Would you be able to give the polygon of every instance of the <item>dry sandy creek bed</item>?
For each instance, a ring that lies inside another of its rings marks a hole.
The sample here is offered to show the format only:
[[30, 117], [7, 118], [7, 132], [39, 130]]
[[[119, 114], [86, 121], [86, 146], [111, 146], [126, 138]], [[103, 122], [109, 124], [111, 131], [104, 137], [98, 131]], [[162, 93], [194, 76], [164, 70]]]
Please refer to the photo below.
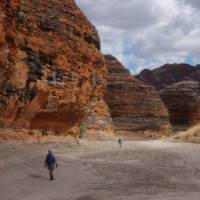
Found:
[[[122, 151], [118, 148], [116, 141], [81, 141], [79, 144], [75, 143], [61, 143], [61, 142], [37, 144], [0, 144], [0, 200], [113, 200], [200, 200], [200, 145], [181, 143], [175, 143], [164, 141], [125, 141]], [[53, 183], [49, 181], [47, 172], [43, 165], [45, 155], [48, 149], [52, 149], [56, 155], [59, 166], [56, 172], [56, 179]]]

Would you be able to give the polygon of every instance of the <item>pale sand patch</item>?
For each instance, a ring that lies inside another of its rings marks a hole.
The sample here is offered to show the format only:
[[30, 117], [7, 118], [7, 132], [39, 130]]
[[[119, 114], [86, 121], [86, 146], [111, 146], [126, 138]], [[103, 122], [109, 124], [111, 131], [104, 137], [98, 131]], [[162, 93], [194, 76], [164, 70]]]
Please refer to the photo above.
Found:
[[[3, 200], [96, 200], [186, 200], [198, 200], [200, 195], [200, 145], [181, 143], [175, 143], [163, 141], [125, 141], [121, 150], [118, 147], [116, 140], [104, 141], [92, 141], [82, 140], [78, 142], [54, 142], [26, 144], [19, 143], [5, 144], [0, 144], [0, 199]], [[48, 149], [52, 149], [55, 153], [59, 166], [56, 172], [56, 178], [55, 182], [48, 181], [48, 175], [46, 170], [43, 166], [45, 156]]]

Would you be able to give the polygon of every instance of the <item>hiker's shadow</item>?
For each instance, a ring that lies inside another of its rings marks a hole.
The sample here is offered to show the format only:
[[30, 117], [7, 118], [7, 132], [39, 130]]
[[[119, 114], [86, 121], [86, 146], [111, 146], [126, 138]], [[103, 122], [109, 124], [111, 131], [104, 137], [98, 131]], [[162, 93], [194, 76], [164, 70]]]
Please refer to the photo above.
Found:
[[48, 178], [35, 174], [30, 174], [30, 178], [31, 177], [35, 179], [46, 180], [48, 180]]

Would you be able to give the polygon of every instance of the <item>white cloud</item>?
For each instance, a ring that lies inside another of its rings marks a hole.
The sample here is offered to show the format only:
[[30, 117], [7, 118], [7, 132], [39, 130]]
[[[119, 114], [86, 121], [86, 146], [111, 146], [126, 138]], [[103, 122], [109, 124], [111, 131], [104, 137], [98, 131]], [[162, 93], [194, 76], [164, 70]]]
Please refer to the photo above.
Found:
[[200, 53], [200, 42], [199, 38], [200, 32], [200, 13], [199, 15], [200, 4], [200, 0], [119, 0], [76, 0], [77, 3], [96, 27], [100, 34], [102, 42], [102, 52], [112, 54], [128, 66], [132, 73], [136, 73], [145, 68], [154, 68], [166, 63], [183, 62], [189, 57], [196, 63], [200, 61], [198, 57]]
[[180, 0], [183, 1], [189, 5], [191, 5], [193, 8], [198, 9], [200, 8], [200, 1], [198, 0]]

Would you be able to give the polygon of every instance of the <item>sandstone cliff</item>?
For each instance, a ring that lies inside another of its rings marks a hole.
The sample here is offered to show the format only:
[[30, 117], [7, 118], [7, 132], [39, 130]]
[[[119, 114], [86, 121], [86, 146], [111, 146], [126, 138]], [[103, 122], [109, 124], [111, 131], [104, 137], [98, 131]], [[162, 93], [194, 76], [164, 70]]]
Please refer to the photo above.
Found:
[[183, 81], [178, 83], [177, 83], [170, 86], [160, 91], [160, 94], [162, 99], [166, 105], [169, 111], [170, 115], [170, 120], [175, 129], [183, 129], [196, 124], [200, 123], [200, 84], [199, 82], [191, 81]]
[[167, 110], [164, 105], [160, 98], [158, 93], [151, 87], [143, 84], [139, 81], [135, 79], [123, 65], [114, 57], [110, 55], [106, 55], [105, 58], [108, 71], [108, 83], [106, 91], [104, 96], [105, 100], [109, 107], [113, 121], [114, 131], [141, 131], [150, 130], [159, 131], [166, 128], [169, 128], [168, 114]]
[[86, 18], [77, 6], [73, 0], [56, 0], [52, 1], [44, 0], [36, 0], [30, 1], [16, 0], [10, 1], [0, 1], [0, 83], [0, 120], [1, 126], [20, 127], [58, 131], [66, 132], [68, 134], [78, 135], [80, 123], [86, 114], [87, 116], [88, 105], [102, 98], [105, 84], [106, 71], [103, 57], [100, 52], [100, 43], [98, 35], [95, 29]]
[[200, 65], [194, 66], [187, 64], [165, 64], [159, 68], [152, 70], [146, 69], [144, 70], [138, 75], [135, 77], [137, 78], [143, 82], [149, 85], [151, 85], [155, 87], [158, 90], [162, 89], [168, 86], [178, 82], [183, 81], [191, 80], [200, 82]]

